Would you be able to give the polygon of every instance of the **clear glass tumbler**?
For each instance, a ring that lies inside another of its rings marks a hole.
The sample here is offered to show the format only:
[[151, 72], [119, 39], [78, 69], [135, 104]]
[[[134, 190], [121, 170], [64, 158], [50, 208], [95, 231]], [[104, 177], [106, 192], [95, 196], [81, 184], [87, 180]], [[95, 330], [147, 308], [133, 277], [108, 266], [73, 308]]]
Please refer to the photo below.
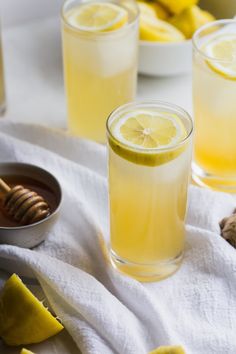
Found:
[[236, 20], [220, 20], [206, 25], [199, 29], [195, 34], [193, 38], [193, 95], [195, 127], [194, 159], [193, 170], [193, 178], [198, 184], [216, 189], [232, 192], [236, 192], [236, 80]]
[[126, 24], [117, 29], [106, 31], [89, 31], [78, 28], [75, 19], [80, 7], [93, 2], [82, 2], [79, 0], [66, 0], [62, 10], [62, 31], [63, 43], [64, 71], [68, 113], [69, 131], [73, 134], [102, 143], [106, 142], [106, 118], [115, 108], [134, 99], [136, 92], [137, 70], [138, 30], [138, 10], [136, 2], [132, 0], [99, 1], [94, 3], [100, 5], [106, 3], [113, 4], [118, 6], [125, 10], [128, 16], [128, 20]]
[[191, 162], [192, 140], [192, 120], [186, 112], [177, 106], [159, 101], [154, 102], [134, 103], [127, 104], [114, 111], [107, 120], [107, 131], [109, 151], [109, 187], [110, 209], [110, 256], [113, 266], [123, 272], [141, 281], [152, 281], [164, 278], [175, 272], [179, 266], [182, 260], [185, 241], [185, 218], [188, 186]]

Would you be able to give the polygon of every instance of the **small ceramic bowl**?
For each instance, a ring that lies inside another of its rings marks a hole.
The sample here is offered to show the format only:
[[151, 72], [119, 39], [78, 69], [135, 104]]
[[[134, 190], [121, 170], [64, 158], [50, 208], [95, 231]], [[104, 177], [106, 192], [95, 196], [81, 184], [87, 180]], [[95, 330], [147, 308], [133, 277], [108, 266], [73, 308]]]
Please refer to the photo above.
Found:
[[[188, 40], [176, 43], [167, 43], [143, 41], [139, 40], [139, 67], [138, 69], [139, 73], [151, 76], [169, 76], [178, 75], [191, 72], [192, 58], [192, 45], [191, 40]], [[236, 0], [226, 0], [222, 1], [218, 0], [200, 0], [199, 6], [203, 9], [208, 11], [214, 15], [217, 19], [232, 18], [236, 15]]]
[[37, 182], [42, 183], [48, 187], [52, 191], [55, 196], [55, 204], [56, 206], [53, 211], [49, 216], [42, 220], [38, 222], [29, 225], [9, 227], [4, 226], [0, 226], [0, 244], [5, 244], [14, 245], [25, 248], [32, 248], [44, 241], [50, 229], [55, 222], [58, 216], [61, 203], [62, 199], [62, 191], [59, 183], [57, 179], [51, 174], [45, 170], [36, 166], [30, 164], [18, 163], [0, 163], [0, 176], [4, 178], [4, 176], [22, 176], [31, 178]]
[[191, 40], [187, 40], [182, 42], [174, 43], [160, 43], [144, 41], [139, 41], [139, 73], [152, 76], [171, 76], [186, 73], [191, 71], [192, 53], [192, 49]]

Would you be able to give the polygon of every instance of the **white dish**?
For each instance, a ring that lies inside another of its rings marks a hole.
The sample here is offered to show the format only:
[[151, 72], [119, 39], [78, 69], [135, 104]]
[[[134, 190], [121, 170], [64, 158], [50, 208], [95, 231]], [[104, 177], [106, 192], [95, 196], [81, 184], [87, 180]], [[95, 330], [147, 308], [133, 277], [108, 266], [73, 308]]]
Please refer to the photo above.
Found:
[[[172, 76], [191, 72], [192, 54], [192, 47], [191, 40], [186, 40], [181, 42], [171, 43], [150, 42], [146, 41], [139, 41], [139, 67], [138, 69], [139, 73], [151, 76]], [[217, 19], [222, 18], [233, 18], [236, 14], [236, 0], [226, 0], [222, 1], [218, 0], [200, 0], [199, 5], [202, 9], [206, 10], [213, 14]]]
[[185, 41], [173, 43], [162, 43], [143, 41], [139, 41], [139, 64], [138, 69], [139, 73], [151, 76], [171, 76], [191, 72], [192, 52], [192, 45], [191, 40], [185, 40]]

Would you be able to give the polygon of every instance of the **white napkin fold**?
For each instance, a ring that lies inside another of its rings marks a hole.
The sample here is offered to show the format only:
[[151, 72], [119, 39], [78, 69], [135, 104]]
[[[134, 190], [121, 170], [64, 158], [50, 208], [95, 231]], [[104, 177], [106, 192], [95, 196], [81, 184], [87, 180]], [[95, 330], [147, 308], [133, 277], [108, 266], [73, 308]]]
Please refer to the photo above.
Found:
[[12, 271], [17, 262], [15, 271], [23, 275], [37, 278], [52, 308], [61, 319], [83, 354], [146, 354], [152, 349], [160, 345], [182, 344], [188, 354], [236, 354], [235, 330], [236, 324], [236, 250], [220, 237], [218, 222], [233, 211], [236, 203], [232, 196], [192, 187], [189, 194], [189, 208], [187, 220], [187, 243], [183, 265], [175, 275], [160, 282], [142, 284], [117, 272], [104, 260], [101, 243], [101, 239], [108, 241], [108, 221], [106, 163], [106, 151], [105, 147], [36, 126], [9, 123], [2, 121], [0, 125], [0, 161], [17, 161], [37, 164], [55, 174], [61, 183], [64, 196], [60, 219], [48, 236], [45, 242], [33, 250], [22, 249], [12, 246], [0, 245], [0, 268]]

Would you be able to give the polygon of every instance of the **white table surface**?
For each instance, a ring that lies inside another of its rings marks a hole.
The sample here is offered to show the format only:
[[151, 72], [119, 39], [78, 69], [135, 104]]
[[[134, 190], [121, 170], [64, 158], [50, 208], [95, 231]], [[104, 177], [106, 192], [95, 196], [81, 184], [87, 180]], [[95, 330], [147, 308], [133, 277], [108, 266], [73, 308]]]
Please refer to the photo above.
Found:
[[[20, 21], [12, 24], [10, 18], [7, 22], [9, 26], [4, 26], [3, 31], [3, 45], [5, 64], [6, 83], [7, 91], [7, 110], [5, 116], [0, 119], [38, 123], [64, 129], [66, 126], [66, 113], [63, 83], [59, 16], [47, 17], [39, 16], [38, 19]], [[185, 76], [170, 78], [159, 78], [139, 77], [137, 98], [141, 100], [146, 99], [160, 99], [175, 103], [183, 107], [191, 113], [191, 77], [187, 75]], [[65, 330], [64, 332], [53, 338], [39, 345], [32, 346], [31, 349], [38, 354], [65, 354], [69, 353], [74, 354], [80, 353]], [[4, 347], [0, 341], [0, 353], [9, 354], [15, 354], [19, 353], [19, 349], [13, 349]], [[15, 1], [9, 0], [10, 3]], [[28, 1], [24, 0], [23, 4]]]

